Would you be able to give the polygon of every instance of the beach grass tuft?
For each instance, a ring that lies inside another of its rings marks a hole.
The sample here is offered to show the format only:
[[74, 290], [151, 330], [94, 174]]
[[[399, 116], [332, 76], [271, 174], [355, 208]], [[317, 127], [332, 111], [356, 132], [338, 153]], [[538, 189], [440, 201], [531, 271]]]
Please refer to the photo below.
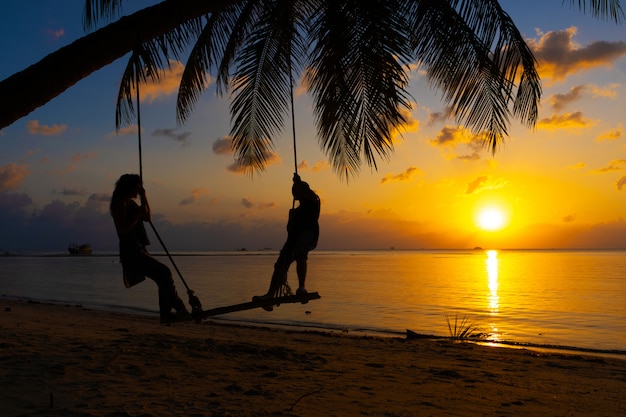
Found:
[[449, 332], [450, 338], [454, 340], [463, 340], [480, 338], [483, 334], [480, 332], [480, 328], [476, 325], [470, 321], [469, 317], [466, 315], [459, 317], [459, 314], [455, 314], [453, 321], [453, 323], [451, 319], [447, 314], [446, 316], [446, 320]]

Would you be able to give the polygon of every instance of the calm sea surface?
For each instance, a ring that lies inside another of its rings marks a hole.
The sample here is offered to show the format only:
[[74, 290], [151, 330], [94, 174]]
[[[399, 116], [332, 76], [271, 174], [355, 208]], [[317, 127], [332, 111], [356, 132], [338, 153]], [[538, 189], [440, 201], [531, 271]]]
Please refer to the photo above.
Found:
[[[409, 329], [419, 333], [442, 336], [449, 336], [448, 321], [465, 318], [492, 340], [604, 350], [626, 351], [626, 251], [530, 250], [397, 251], [311, 252], [309, 260], [308, 290], [319, 292], [322, 298], [306, 304], [285, 304], [270, 312], [258, 309], [224, 315], [219, 319], [271, 324], [306, 326], [351, 332], [400, 334]], [[150, 279], [131, 289], [124, 289], [117, 255], [105, 256], [0, 256], [0, 296], [77, 304], [92, 308], [132, 312], [157, 316], [157, 287]], [[225, 252], [216, 253], [173, 255], [174, 261], [190, 288], [194, 290], [206, 309], [250, 301], [251, 296], [266, 293], [277, 253], [273, 252]], [[187, 301], [186, 289], [172, 267], [181, 297]], [[293, 265], [289, 280], [293, 287], [298, 286]], [[166, 256], [157, 257], [171, 266]]]

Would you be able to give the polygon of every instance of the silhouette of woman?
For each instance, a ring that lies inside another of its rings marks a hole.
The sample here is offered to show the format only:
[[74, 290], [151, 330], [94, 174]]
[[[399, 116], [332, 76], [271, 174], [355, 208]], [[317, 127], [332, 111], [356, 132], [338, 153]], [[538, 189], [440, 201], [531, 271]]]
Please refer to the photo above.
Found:
[[[110, 204], [110, 212], [113, 218], [119, 240], [119, 251], [120, 259], [123, 269], [124, 283], [127, 288], [131, 287], [143, 281], [146, 276], [152, 279], [158, 286], [160, 317], [162, 324], [191, 319], [191, 315], [187, 310], [184, 303], [178, 296], [172, 277], [170, 269], [150, 255], [146, 248], [150, 243], [143, 223], [150, 221], [151, 215], [146, 193], [142, 185], [141, 177], [136, 174], [124, 174], [118, 180], [115, 185]], [[141, 205], [134, 200], [139, 196]], [[177, 313], [172, 312], [173, 308]]]

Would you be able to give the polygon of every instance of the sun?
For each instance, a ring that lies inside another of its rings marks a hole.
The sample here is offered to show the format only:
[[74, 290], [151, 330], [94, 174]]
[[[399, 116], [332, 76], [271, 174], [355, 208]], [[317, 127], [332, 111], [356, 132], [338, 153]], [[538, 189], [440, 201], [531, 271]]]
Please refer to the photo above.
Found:
[[502, 229], [506, 223], [506, 218], [502, 210], [493, 207], [491, 208], [486, 208], [479, 212], [477, 219], [477, 223], [482, 229], [490, 231], [494, 231]]

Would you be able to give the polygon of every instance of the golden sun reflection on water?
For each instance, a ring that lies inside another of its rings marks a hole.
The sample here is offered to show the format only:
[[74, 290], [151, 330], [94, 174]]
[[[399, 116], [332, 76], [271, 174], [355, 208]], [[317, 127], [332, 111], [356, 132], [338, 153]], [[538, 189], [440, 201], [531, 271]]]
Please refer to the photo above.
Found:
[[[491, 316], [497, 316], [499, 309], [499, 300], [498, 289], [499, 285], [498, 272], [498, 260], [497, 256], [498, 254], [497, 250], [489, 250], [485, 253], [487, 254], [486, 265], [489, 291], [488, 300], [488, 305]], [[490, 323], [489, 326], [493, 337], [497, 338], [498, 329], [494, 323]]]

